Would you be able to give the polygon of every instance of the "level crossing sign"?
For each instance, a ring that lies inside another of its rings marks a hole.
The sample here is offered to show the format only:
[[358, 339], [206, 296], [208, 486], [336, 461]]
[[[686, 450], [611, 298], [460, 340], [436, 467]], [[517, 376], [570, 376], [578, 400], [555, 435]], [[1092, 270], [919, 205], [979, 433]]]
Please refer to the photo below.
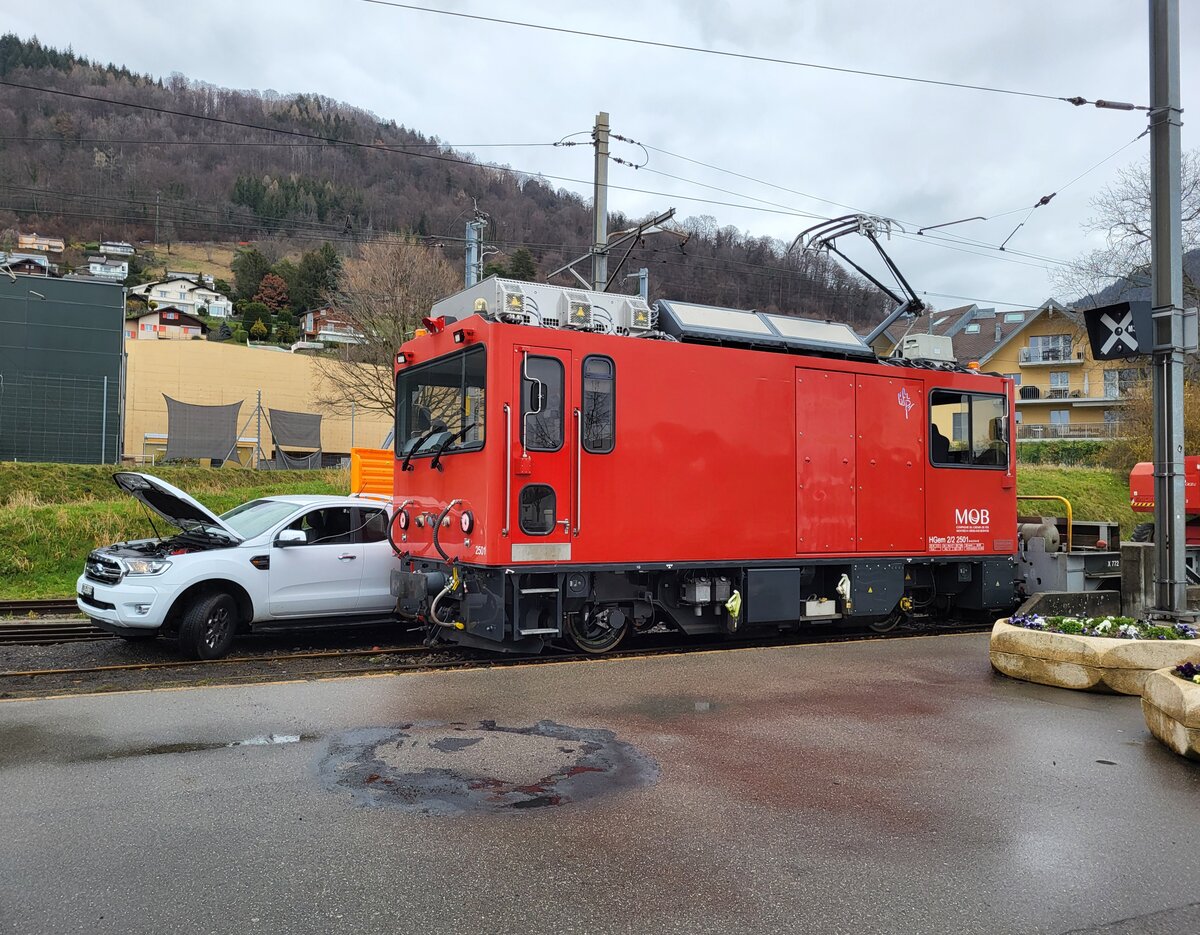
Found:
[[1152, 352], [1152, 331], [1151, 308], [1149, 301], [1132, 301], [1084, 310], [1084, 317], [1094, 360], [1109, 360], [1136, 356]]

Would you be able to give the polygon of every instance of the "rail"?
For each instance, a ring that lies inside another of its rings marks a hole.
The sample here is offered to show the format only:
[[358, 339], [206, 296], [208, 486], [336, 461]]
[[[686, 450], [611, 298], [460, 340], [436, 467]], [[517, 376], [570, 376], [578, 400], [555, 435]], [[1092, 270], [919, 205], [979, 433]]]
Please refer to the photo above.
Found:
[[42, 616], [61, 615], [65, 614], [79, 616], [80, 612], [74, 599], [66, 598], [64, 599], [29, 600], [0, 601], [0, 616], [20, 617], [30, 614], [36, 614]]
[[1070, 501], [1065, 497], [1057, 495], [1022, 495], [1018, 494], [1017, 499], [1049, 501], [1055, 501], [1060, 502], [1065, 505], [1067, 531], [1066, 540], [1068, 553], [1073, 552], [1073, 535], [1072, 531], [1073, 523], [1073, 513]]

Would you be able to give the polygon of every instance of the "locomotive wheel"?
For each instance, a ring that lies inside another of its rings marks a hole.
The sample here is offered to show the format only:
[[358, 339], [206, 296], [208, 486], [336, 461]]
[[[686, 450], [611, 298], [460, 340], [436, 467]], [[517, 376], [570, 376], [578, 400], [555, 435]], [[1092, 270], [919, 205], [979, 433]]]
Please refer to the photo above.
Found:
[[1131, 535], [1131, 540], [1135, 542], [1150, 543], [1154, 541], [1154, 522], [1146, 522], [1136, 525]]
[[609, 651], [618, 645], [629, 631], [629, 618], [617, 607], [609, 607], [593, 612], [588, 611], [567, 616], [566, 634], [571, 643], [581, 651], [593, 654], [601, 654]]

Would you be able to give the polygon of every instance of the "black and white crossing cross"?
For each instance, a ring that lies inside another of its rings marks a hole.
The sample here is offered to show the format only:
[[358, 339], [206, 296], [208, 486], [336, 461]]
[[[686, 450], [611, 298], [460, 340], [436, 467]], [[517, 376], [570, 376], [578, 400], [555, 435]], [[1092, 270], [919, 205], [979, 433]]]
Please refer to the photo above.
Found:
[[1139, 349], [1133, 322], [1133, 310], [1127, 308], [1122, 317], [1117, 321], [1112, 314], [1107, 313], [1100, 315], [1100, 321], [1110, 330], [1110, 334], [1101, 346], [1101, 353], [1109, 354], [1119, 345], [1124, 345], [1125, 352], [1135, 352]]
[[1152, 332], [1150, 303], [1145, 301], [1133, 301], [1085, 310], [1084, 317], [1094, 360], [1108, 360], [1136, 356], [1150, 351], [1142, 345], [1139, 335], [1149, 336]]

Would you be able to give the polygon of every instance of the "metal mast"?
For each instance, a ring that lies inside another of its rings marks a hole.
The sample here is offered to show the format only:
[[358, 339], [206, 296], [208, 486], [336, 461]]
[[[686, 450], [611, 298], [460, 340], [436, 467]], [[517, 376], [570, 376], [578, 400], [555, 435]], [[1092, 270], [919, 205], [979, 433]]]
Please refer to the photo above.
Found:
[[1180, 94], [1179, 65], [1179, 0], [1149, 0], [1150, 35], [1151, 221], [1153, 346], [1153, 440], [1155, 491], [1156, 567], [1156, 609], [1167, 616], [1187, 613], [1185, 562], [1183, 384], [1184, 335], [1182, 281]]

